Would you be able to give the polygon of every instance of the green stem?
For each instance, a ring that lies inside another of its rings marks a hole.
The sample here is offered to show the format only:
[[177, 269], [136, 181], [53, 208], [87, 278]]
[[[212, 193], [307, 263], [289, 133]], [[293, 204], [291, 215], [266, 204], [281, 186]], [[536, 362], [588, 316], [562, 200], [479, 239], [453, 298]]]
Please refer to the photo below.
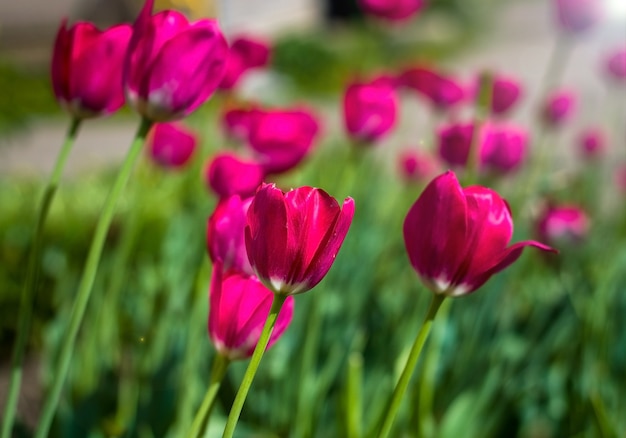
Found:
[[345, 403], [346, 417], [346, 438], [359, 438], [363, 436], [362, 431], [362, 391], [363, 359], [360, 353], [353, 351], [348, 360], [348, 371], [346, 379], [347, 383]]
[[30, 333], [33, 305], [40, 265], [39, 261], [43, 236], [43, 229], [66, 162], [76, 138], [77, 133], [81, 123], [81, 119], [72, 119], [64, 142], [58, 156], [52, 172], [44, 189], [43, 196], [39, 205], [39, 210], [35, 228], [33, 244], [29, 257], [26, 278], [20, 302], [17, 337], [12, 355], [10, 382], [7, 399], [4, 411], [1, 438], [10, 438], [14, 422], [17, 408], [22, 375], [22, 365], [26, 347], [26, 343]]
[[196, 414], [192, 424], [191, 432], [189, 435], [190, 438], [200, 438], [205, 435], [212, 409], [215, 403], [216, 397], [222, 381], [225, 375], [230, 362], [228, 358], [218, 353], [215, 358], [212, 367], [210, 384], [200, 407]]
[[274, 294], [272, 305], [258, 342], [244, 376], [231, 408], [222, 438], [232, 438], [237, 423], [245, 401], [248, 392], [267, 346], [272, 331], [280, 311], [288, 295], [278, 294]]
[[483, 72], [480, 78], [479, 95], [476, 102], [474, 126], [473, 127], [468, 156], [467, 172], [465, 176], [465, 181], [464, 185], [471, 185], [477, 182], [480, 164], [481, 135], [483, 127], [485, 124], [491, 111], [491, 106], [493, 90], [493, 75], [489, 72]]
[[555, 43], [554, 48], [547, 63], [543, 78], [542, 79], [539, 97], [542, 102], [550, 91], [559, 85], [570, 56], [572, 45], [571, 39], [564, 35], [559, 35]]
[[445, 295], [441, 294], [434, 294], [425, 319], [419, 331], [412, 347], [406, 364], [397, 383], [388, 407], [378, 438], [385, 438], [389, 436], [395, 418], [399, 409], [404, 394], [409, 384], [410, 378], [417, 363], [421, 352], [429, 333], [434, 319], [441, 304], [445, 300]]
[[107, 198], [98, 221], [76, 297], [71, 313], [68, 331], [62, 345], [58, 365], [52, 385], [52, 388], [47, 397], [36, 433], [35, 438], [42, 438], [47, 437], [66, 377], [68, 373], [73, 351], [80, 326], [90, 297], [98, 266], [108, 231], [112, 220], [117, 202], [130, 177], [134, 164], [142, 149], [146, 136], [152, 125], [151, 121], [143, 119], [122, 166]]

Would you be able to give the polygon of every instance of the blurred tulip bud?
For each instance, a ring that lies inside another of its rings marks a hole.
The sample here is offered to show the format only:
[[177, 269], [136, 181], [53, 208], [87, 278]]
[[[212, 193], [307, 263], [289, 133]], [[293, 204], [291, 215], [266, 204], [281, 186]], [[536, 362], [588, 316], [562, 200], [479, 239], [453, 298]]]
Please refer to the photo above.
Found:
[[226, 110], [222, 115], [221, 124], [226, 136], [234, 140], [242, 142], [248, 142], [250, 134], [255, 118], [260, 112], [260, 110], [253, 106], [248, 108], [231, 108]]
[[426, 67], [415, 67], [406, 70], [399, 75], [396, 80], [399, 87], [412, 89], [427, 98], [435, 108], [440, 111], [446, 111], [459, 104], [466, 98], [466, 90], [456, 81], [449, 77], [444, 76]]
[[435, 157], [415, 149], [406, 149], [398, 157], [400, 173], [404, 180], [408, 182], [416, 182], [421, 183], [425, 181], [428, 181], [440, 172], [440, 166]]
[[481, 168], [503, 174], [509, 173], [519, 169], [525, 158], [527, 153], [528, 134], [525, 130], [519, 127], [511, 125], [492, 125], [489, 126], [487, 135], [480, 151], [480, 158]]
[[367, 14], [387, 21], [394, 22], [404, 21], [416, 15], [424, 6], [424, 0], [359, 0], [359, 3], [363, 11]]
[[[437, 130], [438, 144], [438, 152], [441, 159], [450, 166], [457, 166], [459, 167], [466, 166], [468, 161], [473, 139], [472, 139], [475, 128], [473, 121], [468, 123], [454, 123], [443, 125]], [[483, 127], [478, 135], [476, 146], [480, 150], [487, 139], [487, 135], [488, 131], [487, 127]]]
[[269, 44], [260, 39], [247, 36], [239, 36], [233, 40], [232, 44], [229, 50], [227, 65], [224, 76], [219, 85], [219, 89], [226, 90], [234, 88], [243, 74], [247, 71], [251, 69], [265, 66], [269, 62], [270, 51]]
[[606, 149], [606, 137], [602, 129], [598, 128], [588, 128], [580, 134], [578, 142], [580, 154], [583, 157], [589, 159], [594, 159], [602, 156]]
[[572, 92], [568, 90], [559, 90], [550, 94], [545, 101], [542, 113], [543, 122], [550, 126], [555, 127], [563, 125], [566, 122], [573, 117], [576, 105], [576, 95]]
[[[512, 78], [499, 75], [496, 75], [493, 79], [493, 84], [491, 98], [491, 112], [495, 115], [502, 115], [510, 111], [515, 104], [519, 101], [522, 94], [522, 87], [519, 81]], [[479, 86], [480, 78], [478, 78], [476, 86], [476, 90], [479, 91]]]
[[563, 31], [574, 34], [581, 33], [591, 28], [600, 20], [602, 11], [602, 0], [554, 0], [558, 24]]
[[607, 59], [606, 64], [606, 69], [607, 73], [614, 81], [619, 82], [626, 84], [626, 47], [612, 53]]
[[231, 153], [220, 153], [213, 158], [206, 170], [205, 174], [208, 185], [221, 199], [236, 195], [246, 198], [253, 195], [263, 180], [265, 176], [262, 165], [254, 161], [246, 161]]
[[148, 139], [147, 147], [153, 162], [164, 168], [171, 169], [181, 168], [187, 164], [191, 158], [197, 146], [197, 140], [195, 135], [192, 131], [185, 129], [182, 125], [175, 123], [158, 123], [153, 126]]
[[587, 236], [589, 228], [590, 222], [586, 213], [579, 207], [571, 205], [549, 205], [542, 213], [537, 223], [537, 230], [539, 238], [555, 246], [567, 244], [580, 243]]

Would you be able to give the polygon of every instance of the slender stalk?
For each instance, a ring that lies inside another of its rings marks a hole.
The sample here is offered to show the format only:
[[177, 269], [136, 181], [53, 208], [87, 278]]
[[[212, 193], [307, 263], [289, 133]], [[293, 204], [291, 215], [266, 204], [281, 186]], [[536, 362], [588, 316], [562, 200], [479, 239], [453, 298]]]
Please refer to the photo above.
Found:
[[385, 438], [389, 436], [395, 418], [399, 409], [404, 394], [408, 386], [411, 376], [416, 365], [423, 347], [428, 336], [434, 319], [441, 304], [445, 300], [445, 295], [441, 294], [434, 294], [429, 309], [415, 340], [404, 368], [394, 390], [393, 394], [388, 406], [387, 412], [378, 436], [380, 438]]
[[230, 362], [228, 358], [218, 353], [214, 359], [212, 367], [210, 383], [201, 405], [197, 412], [192, 424], [191, 432], [189, 435], [190, 438], [200, 438], [205, 435], [212, 409], [214, 406], [217, 394]]
[[548, 93], [553, 89], [558, 86], [564, 73], [571, 53], [572, 45], [572, 41], [565, 35], [559, 35], [556, 40], [554, 47], [549, 59], [542, 79], [539, 97], [542, 102]]
[[479, 169], [480, 165], [481, 133], [491, 111], [493, 88], [493, 75], [489, 72], [482, 72], [480, 79], [479, 94], [476, 102], [475, 117], [468, 157], [467, 171], [465, 177], [466, 180], [464, 185], [470, 185], [475, 184], [478, 177]]
[[27, 342], [30, 332], [34, 300], [40, 265], [39, 261], [43, 236], [43, 229], [61, 177], [81, 123], [82, 119], [72, 119], [65, 140], [59, 153], [51, 174], [44, 189], [35, 226], [33, 245], [29, 257], [27, 268], [26, 278], [21, 296], [18, 323], [17, 338], [12, 352], [11, 373], [7, 399], [3, 417], [1, 438], [10, 438], [16, 414], [22, 375], [22, 366]]
[[362, 431], [362, 388], [363, 366], [363, 359], [360, 353], [353, 351], [348, 360], [348, 372], [346, 378], [347, 383], [345, 403], [346, 417], [346, 438], [359, 438], [363, 436]]
[[77, 336], [91, 293], [108, 230], [112, 220], [117, 202], [120, 197], [133, 169], [135, 162], [141, 151], [147, 134], [152, 125], [151, 121], [143, 118], [123, 164], [105, 202], [97, 224], [94, 236], [92, 240], [86, 263], [71, 314], [68, 331], [62, 345], [57, 368], [50, 392], [47, 397], [36, 433], [34, 438], [42, 438], [47, 437], [69, 368]]
[[288, 295], [278, 294], [274, 294], [272, 305], [258, 342], [244, 376], [230, 411], [222, 438], [232, 438], [237, 423], [247, 395], [268, 343], [274, 326], [280, 311]]

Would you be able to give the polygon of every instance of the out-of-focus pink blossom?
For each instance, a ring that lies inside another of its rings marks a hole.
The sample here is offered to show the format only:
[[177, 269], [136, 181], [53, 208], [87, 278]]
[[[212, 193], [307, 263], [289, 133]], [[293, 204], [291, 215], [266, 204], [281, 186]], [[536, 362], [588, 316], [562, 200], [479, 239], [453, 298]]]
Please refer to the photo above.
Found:
[[133, 27], [133, 35], [126, 53], [124, 83], [129, 104], [144, 117], [152, 121], [169, 121], [185, 117], [196, 109], [210, 97], [222, 79], [225, 70], [228, 51], [227, 44], [215, 20], [204, 19], [191, 23], [179, 12], [171, 10], [162, 11], [152, 15], [154, 0], [147, 0]]
[[406, 149], [399, 154], [398, 161], [400, 172], [403, 179], [408, 182], [417, 182], [419, 183], [428, 181], [441, 171], [440, 165], [434, 156], [428, 154], [416, 149]]
[[566, 32], [576, 34], [581, 33], [589, 29], [598, 23], [602, 15], [602, 4], [603, 0], [554, 0], [559, 27]]
[[360, 142], [371, 143], [379, 140], [391, 132], [396, 123], [398, 108], [398, 101], [393, 83], [387, 78], [381, 78], [368, 83], [354, 83], [348, 86], [344, 95], [343, 106], [345, 127], [351, 137]]
[[[472, 146], [473, 137], [475, 126], [474, 122], [465, 123], [467, 122], [459, 123], [455, 122], [441, 126], [437, 131], [438, 143], [438, 152], [441, 159], [450, 166], [466, 166], [469, 158], [470, 150]], [[484, 143], [487, 139], [487, 128], [483, 126], [475, 142], [475, 146], [478, 150], [482, 149]]]
[[602, 129], [595, 127], [591, 127], [581, 132], [578, 141], [580, 155], [585, 158], [594, 159], [602, 156], [606, 149], [606, 137], [604, 132]]
[[310, 111], [302, 109], [283, 109], [281, 110], [268, 110], [262, 111], [255, 115], [249, 134], [249, 144], [256, 155], [256, 159], [260, 163], [267, 174], [278, 174], [288, 171], [302, 161], [311, 150], [319, 130], [319, 124], [315, 115]]
[[576, 107], [576, 97], [575, 93], [569, 90], [558, 90], [553, 92], [547, 97], [542, 110], [542, 117], [545, 124], [554, 127], [561, 126], [573, 117]]
[[148, 150], [153, 161], [158, 165], [164, 168], [174, 169], [183, 167], [188, 163], [196, 149], [197, 141], [195, 134], [178, 123], [157, 123], [153, 127], [148, 138], [147, 144]]
[[52, 84], [56, 98], [65, 109], [73, 116], [80, 119], [110, 114], [118, 110], [124, 103], [124, 92], [122, 84], [124, 57], [133, 29], [128, 25], [118, 25], [102, 31], [89, 22], [79, 22], [68, 28], [66, 19], [58, 30], [54, 46], [51, 69]]
[[451, 78], [443, 75], [427, 67], [420, 66], [407, 69], [396, 77], [397, 86], [412, 89], [427, 98], [435, 108], [440, 111], [445, 111], [461, 103], [466, 97], [466, 91], [458, 82]]
[[227, 137], [242, 142], [247, 142], [253, 125], [255, 116], [262, 111], [253, 106], [251, 107], [237, 107], [228, 109], [222, 114], [221, 121], [221, 125]]
[[394, 22], [404, 21], [414, 16], [425, 6], [425, 0], [359, 0], [359, 3], [362, 9], [366, 14], [389, 21]]
[[[498, 75], [493, 78], [493, 84], [491, 98], [491, 110], [494, 115], [503, 115], [510, 111], [513, 106], [519, 101], [523, 91], [520, 82], [510, 77]], [[479, 90], [479, 84], [477, 84], [476, 89]]]
[[234, 88], [243, 74], [249, 70], [267, 65], [270, 55], [270, 48], [268, 43], [256, 37], [246, 36], [242, 35], [234, 39], [229, 51], [226, 70], [223, 78], [218, 87], [223, 90], [228, 90]]
[[540, 239], [554, 246], [561, 244], [566, 244], [577, 243], [583, 240], [587, 236], [590, 224], [590, 220], [582, 208], [574, 205], [550, 205], [542, 213], [537, 223], [537, 231]]
[[612, 53], [607, 59], [606, 64], [606, 69], [607, 73], [614, 81], [626, 84], [626, 47], [623, 48]]
[[221, 199], [236, 195], [246, 198], [253, 195], [265, 177], [263, 166], [255, 161], [250, 161], [242, 159], [232, 153], [225, 152], [217, 155], [211, 161], [206, 170], [205, 175], [208, 185]]
[[489, 126], [485, 141], [483, 143], [480, 152], [480, 160], [481, 168], [490, 171], [494, 171], [498, 173], [509, 173], [518, 169], [522, 165], [527, 153], [528, 134], [525, 130], [517, 126], [511, 125], [495, 125], [493, 124]]

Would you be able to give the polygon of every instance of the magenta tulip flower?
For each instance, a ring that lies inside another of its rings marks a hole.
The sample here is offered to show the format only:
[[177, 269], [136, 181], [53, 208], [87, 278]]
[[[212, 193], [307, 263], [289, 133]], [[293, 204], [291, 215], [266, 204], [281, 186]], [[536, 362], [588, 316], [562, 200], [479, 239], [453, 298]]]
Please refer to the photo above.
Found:
[[[224, 274], [220, 266], [215, 266], [213, 271], [210, 288], [210, 302], [208, 324], [209, 335], [217, 351], [223, 356], [231, 360], [245, 359], [251, 356], [259, 340], [261, 332], [271, 308], [273, 293], [264, 286], [256, 277], [228, 269]], [[269, 348], [278, 340], [288, 327], [293, 317], [294, 305], [294, 297], [287, 297], [281, 309], [267, 346]]]
[[583, 158], [591, 159], [595, 159], [603, 155], [607, 147], [606, 135], [602, 129], [592, 127], [582, 131], [578, 139], [578, 142], [580, 154]]
[[626, 84], [626, 47], [615, 52], [609, 56], [606, 62], [606, 69], [608, 74], [614, 81]]
[[402, 152], [398, 158], [400, 172], [402, 179], [408, 182], [415, 182], [422, 183], [431, 179], [440, 172], [440, 166], [435, 157], [415, 149], [407, 149]]
[[[437, 131], [438, 143], [438, 152], [441, 159], [450, 166], [457, 167], [466, 166], [469, 158], [470, 150], [472, 146], [472, 138], [475, 127], [473, 122], [467, 123], [454, 123], [441, 126]], [[482, 150], [483, 146], [487, 139], [488, 131], [488, 127], [483, 127], [478, 135], [476, 142], [476, 148]]]
[[234, 88], [242, 75], [247, 71], [251, 69], [266, 66], [269, 60], [270, 52], [269, 44], [260, 39], [247, 36], [239, 36], [233, 40], [229, 52], [226, 70], [223, 78], [219, 85], [220, 90], [228, 90]]
[[484, 142], [480, 151], [480, 158], [481, 168], [503, 174], [509, 173], [519, 169], [526, 156], [527, 152], [528, 135], [526, 131], [518, 127], [510, 125], [490, 125]]
[[550, 243], [551, 245], [579, 243], [584, 240], [588, 233], [590, 222], [588, 216], [580, 207], [572, 205], [550, 205], [542, 213], [537, 223], [537, 231], [540, 239]]
[[404, 21], [416, 15], [424, 6], [424, 0], [359, 0], [359, 3], [363, 11], [368, 14], [381, 19], [394, 22]]
[[468, 294], [479, 288], [493, 275], [507, 267], [517, 260], [526, 246], [533, 246], [545, 251], [555, 251], [551, 248], [536, 241], [522, 241], [507, 247], [513, 233], [513, 222], [508, 205], [495, 191], [484, 187], [476, 186], [462, 188], [453, 172], [449, 171], [433, 179], [410, 209], [404, 221], [404, 241], [411, 264], [427, 287], [435, 293], [450, 296], [460, 296]]
[[266, 174], [278, 174], [288, 171], [304, 159], [313, 145], [319, 130], [319, 123], [311, 112], [303, 110], [274, 110], [259, 112], [254, 118], [249, 135], [249, 144], [256, 155], [257, 161], [264, 167]]
[[246, 248], [251, 265], [261, 281], [277, 294], [292, 295], [305, 292], [311, 289], [321, 281], [331, 267], [349, 229], [354, 213], [354, 200], [346, 197], [341, 208], [336, 200], [321, 189], [309, 187], [300, 187], [284, 193], [273, 184], [264, 184], [256, 194], [249, 208], [245, 233]]
[[213, 213], [209, 218], [207, 224], [207, 249], [211, 260], [215, 265], [219, 263], [225, 270], [232, 269], [252, 275], [254, 272], [249, 262], [245, 246], [244, 231], [247, 221], [247, 212], [252, 198], [244, 199], [237, 195], [229, 197], [219, 201]]
[[262, 111], [253, 106], [249, 108], [243, 108], [235, 107], [228, 109], [222, 114], [221, 121], [221, 125], [225, 135], [231, 139], [242, 142], [248, 142], [250, 136], [250, 132], [256, 116]]
[[576, 95], [572, 92], [568, 90], [557, 90], [548, 96], [544, 105], [542, 114], [543, 120], [548, 126], [555, 127], [563, 125], [566, 122], [573, 117], [576, 105]]
[[124, 93], [122, 83], [124, 58], [132, 32], [130, 25], [116, 25], [102, 32], [89, 22], [79, 22], [68, 28], [66, 19], [59, 28], [54, 45], [51, 72], [52, 83], [56, 99], [73, 117], [80, 119], [110, 114], [118, 110], [124, 103]]
[[343, 106], [345, 127], [350, 136], [358, 142], [372, 143], [383, 138], [390, 133], [396, 123], [398, 108], [398, 100], [393, 85], [389, 79], [382, 78], [368, 83], [353, 83], [347, 89], [344, 95]]
[[433, 70], [426, 67], [415, 67], [406, 70], [397, 77], [397, 86], [411, 89], [426, 97], [437, 110], [441, 111], [445, 111], [461, 103], [466, 98], [466, 91], [458, 82]]
[[144, 117], [152, 121], [169, 121], [185, 117], [207, 100], [216, 89], [224, 74], [228, 52], [227, 44], [215, 20], [200, 20], [191, 24], [180, 12], [168, 10], [152, 15], [153, 0], [147, 0], [134, 25], [133, 34], [126, 57], [125, 74], [125, 84], [127, 97], [130, 105]]
[[503, 76], [494, 76], [493, 83], [491, 101], [491, 110], [494, 115], [502, 115], [506, 113], [519, 101], [522, 94], [522, 87], [520, 83], [514, 79]]
[[554, 0], [558, 22], [561, 29], [566, 32], [574, 34], [581, 33], [591, 28], [600, 20], [602, 11], [602, 0]]
[[147, 149], [154, 163], [166, 169], [175, 169], [183, 167], [189, 162], [197, 146], [197, 140], [195, 134], [178, 123], [156, 123], [152, 129], [148, 139]]
[[254, 161], [247, 161], [240, 158], [234, 154], [226, 152], [227, 153], [221, 153], [214, 157], [206, 171], [206, 180], [210, 188], [221, 198], [226, 198], [234, 195], [238, 195], [245, 198], [252, 196], [264, 179], [265, 173], [262, 165]]

